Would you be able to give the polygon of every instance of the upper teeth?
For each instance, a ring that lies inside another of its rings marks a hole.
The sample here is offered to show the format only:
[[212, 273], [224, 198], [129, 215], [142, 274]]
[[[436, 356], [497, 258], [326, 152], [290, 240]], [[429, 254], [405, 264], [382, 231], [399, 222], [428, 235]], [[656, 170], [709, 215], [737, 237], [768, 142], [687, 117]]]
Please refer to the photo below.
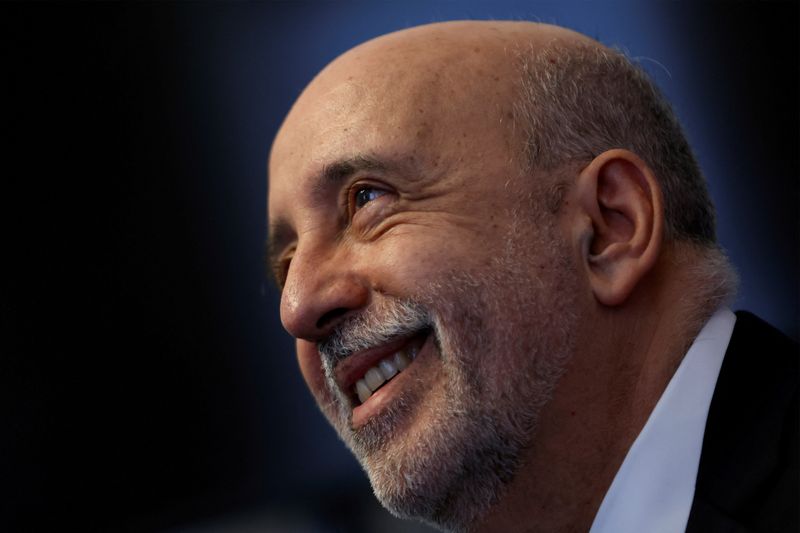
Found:
[[355, 390], [361, 403], [365, 402], [371, 395], [387, 381], [391, 379], [406, 368], [416, 356], [418, 348], [414, 346], [398, 352], [380, 361], [377, 366], [372, 367], [365, 373], [364, 377], [356, 382]]

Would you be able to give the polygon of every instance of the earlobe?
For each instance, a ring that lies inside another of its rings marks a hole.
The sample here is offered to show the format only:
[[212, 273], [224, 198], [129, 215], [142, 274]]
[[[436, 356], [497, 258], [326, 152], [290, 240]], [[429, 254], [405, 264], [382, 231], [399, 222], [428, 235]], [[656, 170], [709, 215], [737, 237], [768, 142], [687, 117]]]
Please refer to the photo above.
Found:
[[642, 279], [654, 266], [660, 253], [663, 235], [663, 201], [661, 191], [652, 169], [636, 155], [626, 150], [614, 149], [603, 153], [594, 159], [579, 175], [576, 190], [581, 218], [581, 248], [582, 258], [594, 296], [603, 305], [616, 306], [624, 303]]

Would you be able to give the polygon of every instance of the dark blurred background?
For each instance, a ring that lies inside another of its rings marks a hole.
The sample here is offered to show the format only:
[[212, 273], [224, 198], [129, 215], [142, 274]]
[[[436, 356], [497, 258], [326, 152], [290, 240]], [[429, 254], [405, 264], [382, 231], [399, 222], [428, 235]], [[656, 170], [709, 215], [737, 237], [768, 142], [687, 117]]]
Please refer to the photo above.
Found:
[[425, 531], [390, 519], [374, 502], [362, 473], [317, 411], [297, 372], [290, 339], [280, 330], [276, 293], [264, 275], [265, 167], [270, 142], [295, 96], [323, 65], [358, 42], [389, 31], [436, 20], [467, 18], [525, 19], [563, 24], [620, 47], [641, 60], [675, 105], [708, 178], [719, 213], [720, 239], [741, 272], [742, 288], [736, 307], [755, 311], [793, 337], [798, 337], [798, 16], [796, 3], [679, 4], [608, 4], [565, 2], [275, 2], [256, 4], [7, 4], [0, 5], [3, 148], [0, 206], [3, 251], [0, 302], [0, 531], [297, 531], [320, 532]]

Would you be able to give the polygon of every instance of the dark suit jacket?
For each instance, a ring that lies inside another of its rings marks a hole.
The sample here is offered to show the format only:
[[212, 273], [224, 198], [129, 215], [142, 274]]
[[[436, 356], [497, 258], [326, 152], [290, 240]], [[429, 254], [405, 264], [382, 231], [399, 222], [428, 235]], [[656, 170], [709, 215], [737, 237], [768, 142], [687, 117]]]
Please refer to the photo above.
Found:
[[713, 396], [706, 426], [694, 498], [687, 526], [687, 533], [798, 532], [799, 501], [798, 496], [798, 456], [800, 452], [798, 441], [798, 346], [784, 335], [750, 313], [737, 312], [737, 320]]

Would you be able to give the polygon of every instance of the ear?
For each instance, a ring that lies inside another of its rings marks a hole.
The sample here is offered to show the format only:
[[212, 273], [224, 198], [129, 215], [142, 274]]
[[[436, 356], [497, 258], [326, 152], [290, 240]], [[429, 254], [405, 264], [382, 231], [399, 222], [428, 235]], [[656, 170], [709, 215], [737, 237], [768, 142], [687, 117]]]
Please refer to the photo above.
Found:
[[625, 302], [643, 277], [654, 267], [661, 250], [664, 220], [662, 192], [654, 174], [646, 163], [630, 151], [614, 148], [598, 156], [580, 173], [576, 184], [577, 206], [581, 216], [576, 217], [576, 230], [581, 246], [581, 260], [587, 272], [592, 291], [598, 301], [606, 306], [618, 306]]

